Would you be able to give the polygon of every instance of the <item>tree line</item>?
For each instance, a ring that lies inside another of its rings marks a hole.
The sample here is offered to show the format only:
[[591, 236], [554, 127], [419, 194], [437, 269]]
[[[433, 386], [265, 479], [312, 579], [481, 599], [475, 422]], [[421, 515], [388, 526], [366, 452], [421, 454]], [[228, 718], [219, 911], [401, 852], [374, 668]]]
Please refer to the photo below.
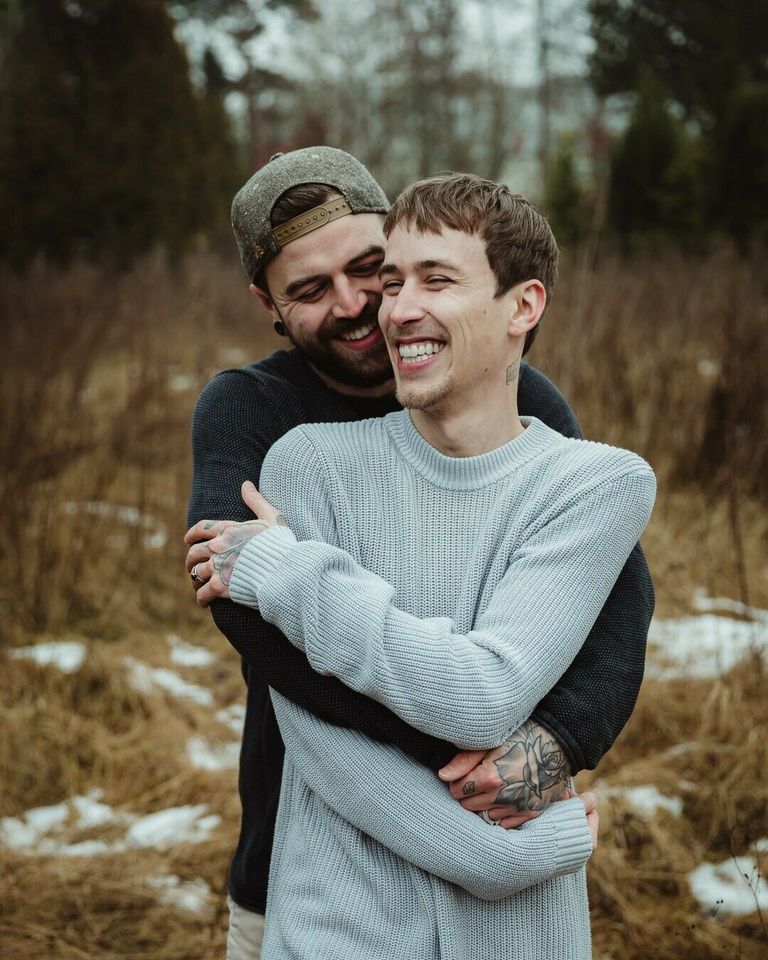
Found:
[[[515, 35], [503, 32], [511, 6], [504, 0], [477, 5], [471, 31], [461, 0], [363, 0], [353, 5], [330, 0], [7, 0], [0, 10], [0, 221], [0, 258], [16, 266], [41, 252], [58, 262], [79, 255], [108, 257], [118, 266], [157, 244], [175, 255], [195, 245], [225, 242], [230, 197], [247, 175], [273, 152], [323, 142], [345, 147], [369, 164], [391, 195], [411, 179], [443, 169], [469, 169], [500, 180], [528, 156], [535, 172], [534, 187], [565, 246], [605, 241], [630, 249], [674, 244], [697, 249], [725, 235], [744, 248], [768, 238], [768, 6], [761, 0], [677, 0], [532, 0], [530, 27]], [[227, 37], [237, 61], [233, 66], [211, 40], [192, 63], [178, 39], [180, 24], [197, 37]], [[283, 54], [273, 57], [258, 45], [269, 19], [283, 22]], [[568, 57], [579, 36], [592, 46], [587, 59]], [[528, 80], [513, 69], [524, 53], [530, 61]]]

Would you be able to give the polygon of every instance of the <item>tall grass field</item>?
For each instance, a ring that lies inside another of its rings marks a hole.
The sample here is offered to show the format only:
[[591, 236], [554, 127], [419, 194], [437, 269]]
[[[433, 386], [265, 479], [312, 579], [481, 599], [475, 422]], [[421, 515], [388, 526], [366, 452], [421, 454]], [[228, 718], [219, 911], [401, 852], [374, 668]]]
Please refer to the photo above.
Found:
[[[283, 345], [258, 307], [237, 264], [202, 253], [172, 265], [156, 254], [123, 274], [82, 263], [60, 270], [40, 260], [22, 276], [0, 273], [1, 374], [0, 567], [0, 958], [6, 960], [212, 960], [224, 957], [226, 870], [238, 832], [237, 745], [244, 693], [237, 656], [195, 602], [183, 568], [186, 501], [191, 475], [189, 420], [197, 393], [216, 371], [260, 358]], [[644, 686], [633, 718], [597, 770], [579, 775], [577, 787], [593, 786], [601, 802], [600, 845], [588, 867], [595, 958], [602, 960], [757, 960], [768, 955], [768, 509], [768, 273], [758, 257], [746, 262], [725, 249], [703, 261], [677, 257], [589, 262], [569, 258], [529, 360], [556, 382], [570, 402], [587, 437], [629, 447], [650, 460], [660, 482], [656, 508], [643, 542], [656, 585], [657, 605]]]

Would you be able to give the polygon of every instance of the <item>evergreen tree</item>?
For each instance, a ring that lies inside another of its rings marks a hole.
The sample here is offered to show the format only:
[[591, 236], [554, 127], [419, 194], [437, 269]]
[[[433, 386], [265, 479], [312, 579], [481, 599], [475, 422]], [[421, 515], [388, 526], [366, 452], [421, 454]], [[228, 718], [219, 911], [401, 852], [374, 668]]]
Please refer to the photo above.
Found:
[[608, 215], [611, 226], [628, 241], [642, 238], [659, 240], [665, 235], [685, 239], [700, 225], [701, 203], [701, 169], [694, 143], [686, 134], [681, 122], [673, 117], [662, 90], [653, 81], [645, 80], [642, 84], [628, 127], [616, 145], [611, 161]]
[[183, 250], [205, 225], [210, 212], [201, 111], [190, 81], [187, 60], [173, 37], [171, 21], [161, 0], [27, 0], [17, 29], [9, 39], [0, 77], [0, 213], [11, 226], [0, 239], [0, 252], [16, 264], [40, 250], [57, 259], [80, 253], [109, 253], [120, 262], [160, 241], [174, 251]]
[[[628, 230], [630, 224], [659, 227], [663, 222], [692, 237], [709, 228], [726, 229], [744, 248], [751, 234], [765, 236], [766, 183], [768, 179], [768, 117], [765, 92], [768, 88], [768, 4], [763, 0], [742, 0], [736, 4], [713, 0], [589, 0], [595, 48], [590, 60], [591, 81], [599, 94], [637, 93], [648, 77], [676, 107], [685, 124], [677, 124], [676, 147], [671, 114], [666, 119], [657, 111], [654, 120], [647, 111], [641, 119], [653, 141], [644, 146], [636, 136], [632, 143], [642, 170], [631, 171], [632, 159], [621, 145], [614, 162], [613, 220], [619, 229]], [[626, 191], [637, 178], [647, 183], [641, 200]], [[658, 175], [663, 167], [665, 187], [651, 191], [650, 174]]]
[[560, 140], [558, 148], [551, 165], [545, 188], [545, 208], [553, 230], [561, 247], [575, 247], [585, 238], [588, 229], [586, 204], [584, 196], [577, 177], [572, 138], [564, 136]]

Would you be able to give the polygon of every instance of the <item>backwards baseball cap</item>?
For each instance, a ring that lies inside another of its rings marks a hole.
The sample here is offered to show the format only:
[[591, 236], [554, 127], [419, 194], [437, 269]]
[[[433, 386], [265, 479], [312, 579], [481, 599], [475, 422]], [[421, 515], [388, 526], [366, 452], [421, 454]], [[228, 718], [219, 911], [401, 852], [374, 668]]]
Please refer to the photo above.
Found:
[[[232, 224], [245, 272], [251, 281], [286, 244], [344, 215], [363, 213], [388, 213], [389, 203], [385, 194], [365, 166], [345, 151], [325, 146], [317, 146], [275, 155], [251, 177], [235, 196], [232, 206]], [[318, 206], [275, 228], [271, 224], [271, 213], [276, 202], [288, 189], [307, 183], [320, 183], [335, 189], [341, 196]]]

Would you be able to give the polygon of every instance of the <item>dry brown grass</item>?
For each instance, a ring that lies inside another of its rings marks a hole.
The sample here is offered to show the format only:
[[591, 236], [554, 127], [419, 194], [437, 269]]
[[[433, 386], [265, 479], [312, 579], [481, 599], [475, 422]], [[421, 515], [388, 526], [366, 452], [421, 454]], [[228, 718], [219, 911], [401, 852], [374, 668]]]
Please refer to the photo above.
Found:
[[[192, 734], [231, 740], [214, 713], [243, 697], [237, 659], [193, 604], [181, 572], [189, 471], [188, 422], [196, 393], [215, 370], [266, 354], [278, 342], [259, 318], [238, 268], [201, 255], [172, 268], [157, 256], [119, 277], [81, 264], [62, 274], [40, 262], [23, 278], [0, 276], [0, 310], [5, 360], [0, 396], [4, 528], [0, 612], [5, 647], [52, 639], [84, 639], [90, 652], [83, 667], [73, 675], [15, 660], [4, 661], [0, 685], [0, 818], [102, 787], [105, 801], [123, 811], [148, 812], [182, 804], [205, 803], [224, 820], [207, 842], [83, 859], [36, 857], [0, 849], [0, 937], [3, 960], [106, 958], [211, 958], [223, 956], [225, 871], [238, 829], [235, 772], [196, 771], [186, 759], [185, 743]], [[648, 457], [660, 478], [659, 501], [645, 540], [663, 617], [688, 613], [694, 588], [768, 607], [768, 402], [768, 295], [764, 273], [724, 252], [703, 263], [680, 260], [569, 266], [531, 358], [565, 391], [589, 436], [627, 445]], [[684, 801], [684, 817], [642, 816], [618, 796], [602, 805], [601, 845], [589, 869], [596, 956], [604, 959], [757, 957], [767, 954], [766, 919], [757, 912], [742, 920], [707, 915], [692, 898], [685, 878], [695, 864], [744, 853], [754, 839], [768, 835], [768, 732], [765, 711], [765, 664], [755, 657], [716, 681], [647, 681], [629, 726], [596, 774], [582, 779], [606, 788], [650, 784]], [[214, 691], [214, 707], [132, 689], [122, 662], [125, 656], [167, 666], [170, 630], [217, 652], [214, 666], [178, 671]], [[208, 911], [188, 914], [161, 904], [146, 879], [162, 872], [207, 880], [215, 895]], [[112, 839], [115, 826], [93, 829], [74, 839]], [[164, 546], [150, 540], [159, 528], [168, 534]]]

